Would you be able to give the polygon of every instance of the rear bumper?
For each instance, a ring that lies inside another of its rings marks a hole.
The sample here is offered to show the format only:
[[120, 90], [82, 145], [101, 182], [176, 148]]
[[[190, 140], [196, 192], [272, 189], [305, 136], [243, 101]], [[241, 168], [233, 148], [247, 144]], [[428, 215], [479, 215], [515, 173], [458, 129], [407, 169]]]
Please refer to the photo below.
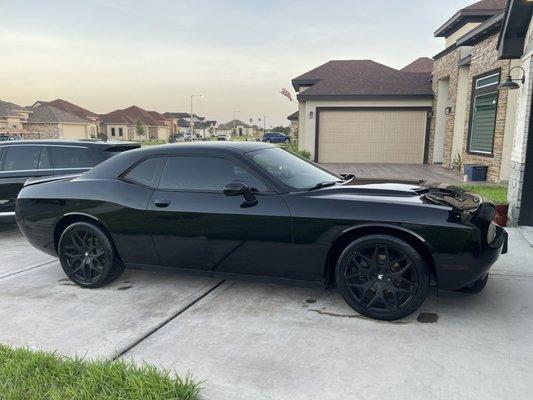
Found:
[[506, 254], [508, 251], [508, 234], [502, 227], [496, 226], [496, 237], [490, 245], [480, 245], [475, 251], [458, 254], [452, 256], [448, 255], [437, 255], [435, 259], [437, 266], [437, 285], [439, 289], [448, 290], [457, 290], [469, 285], [486, 274], [497, 260], [501, 254]]

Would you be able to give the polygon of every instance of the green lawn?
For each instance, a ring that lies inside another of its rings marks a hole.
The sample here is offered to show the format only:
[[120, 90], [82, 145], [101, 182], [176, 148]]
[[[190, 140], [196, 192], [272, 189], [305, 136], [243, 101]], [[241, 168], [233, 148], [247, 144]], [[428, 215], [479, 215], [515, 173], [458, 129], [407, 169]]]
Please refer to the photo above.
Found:
[[507, 185], [484, 185], [466, 184], [464, 185], [460, 185], [460, 187], [468, 191], [474, 192], [489, 199], [496, 204], [507, 204]]
[[188, 400], [197, 399], [200, 386], [189, 377], [183, 378], [173, 376], [168, 372], [161, 371], [152, 366], [137, 367], [130, 363], [102, 361], [91, 362], [62, 357], [49, 353], [24, 349], [14, 349], [0, 344], [0, 399], [19, 400], [57, 400], [100, 399], [104, 400], [161, 399]]

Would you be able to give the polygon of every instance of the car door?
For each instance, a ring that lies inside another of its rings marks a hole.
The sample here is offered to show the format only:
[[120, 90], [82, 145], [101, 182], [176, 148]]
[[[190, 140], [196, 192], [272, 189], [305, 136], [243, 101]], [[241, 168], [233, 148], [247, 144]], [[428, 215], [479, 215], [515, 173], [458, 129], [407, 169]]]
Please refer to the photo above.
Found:
[[15, 210], [16, 199], [25, 182], [30, 178], [49, 175], [50, 163], [47, 151], [43, 146], [35, 145], [6, 145], [2, 147], [2, 154], [0, 160], [0, 214], [12, 214]]
[[[213, 155], [180, 155], [168, 157], [158, 187], [149, 204], [151, 224], [154, 228], [153, 241], [162, 265], [166, 266], [218, 272], [286, 277], [290, 274], [290, 261], [292, 246], [292, 235], [290, 214], [284, 199], [272, 190], [244, 166], [234, 159]], [[251, 187], [258, 201], [252, 206], [246, 205], [242, 196], [230, 197], [224, 195], [222, 189], [229, 181], [241, 180]]]

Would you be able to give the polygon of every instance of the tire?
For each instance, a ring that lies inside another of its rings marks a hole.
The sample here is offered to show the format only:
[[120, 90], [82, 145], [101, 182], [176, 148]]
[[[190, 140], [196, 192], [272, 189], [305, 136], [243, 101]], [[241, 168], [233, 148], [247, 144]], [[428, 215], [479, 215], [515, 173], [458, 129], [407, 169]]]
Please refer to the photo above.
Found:
[[105, 285], [119, 277], [124, 270], [124, 266], [118, 258], [115, 249], [108, 236], [103, 230], [93, 224], [85, 222], [78, 222], [72, 224], [65, 229], [61, 235], [58, 248], [58, 253], [63, 270], [72, 282], [84, 288], [97, 288]]
[[284, 142], [284, 144], [288, 145], [289, 143], [290, 145], [290, 139], [285, 139]]
[[489, 273], [486, 273], [486, 274], [471, 284], [463, 288], [456, 290], [459, 292], [470, 294], [477, 294], [481, 292], [485, 287], [487, 283], [489, 275]]
[[429, 271], [424, 260], [414, 248], [404, 241], [393, 236], [385, 235], [369, 235], [356, 240], [346, 247], [338, 259], [336, 267], [336, 279], [337, 287], [347, 304], [360, 314], [374, 319], [385, 320], [397, 320], [408, 316], [417, 310], [427, 297], [430, 283]]

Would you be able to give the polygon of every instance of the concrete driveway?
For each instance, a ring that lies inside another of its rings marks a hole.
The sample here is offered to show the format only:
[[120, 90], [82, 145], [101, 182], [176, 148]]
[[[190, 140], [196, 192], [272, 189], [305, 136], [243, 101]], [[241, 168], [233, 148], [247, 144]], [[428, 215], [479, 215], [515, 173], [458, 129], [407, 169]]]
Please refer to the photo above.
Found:
[[[209, 399], [351, 399], [362, 398], [429, 399], [529, 399], [533, 388], [533, 249], [524, 236], [532, 232], [510, 229], [510, 253], [499, 260], [484, 292], [476, 296], [444, 292], [432, 293], [420, 311], [407, 319], [391, 323], [379, 322], [363, 318], [347, 307], [336, 292], [252, 282], [220, 280], [176, 274], [128, 271], [118, 281], [102, 289], [84, 291], [66, 280], [58, 262], [30, 248], [12, 226], [0, 233], [0, 342], [54, 350], [61, 354], [114, 359], [121, 357], [138, 363], [147, 362], [182, 373], [189, 372], [204, 382], [203, 397]], [[420, 322], [437, 319], [437, 323]]]

